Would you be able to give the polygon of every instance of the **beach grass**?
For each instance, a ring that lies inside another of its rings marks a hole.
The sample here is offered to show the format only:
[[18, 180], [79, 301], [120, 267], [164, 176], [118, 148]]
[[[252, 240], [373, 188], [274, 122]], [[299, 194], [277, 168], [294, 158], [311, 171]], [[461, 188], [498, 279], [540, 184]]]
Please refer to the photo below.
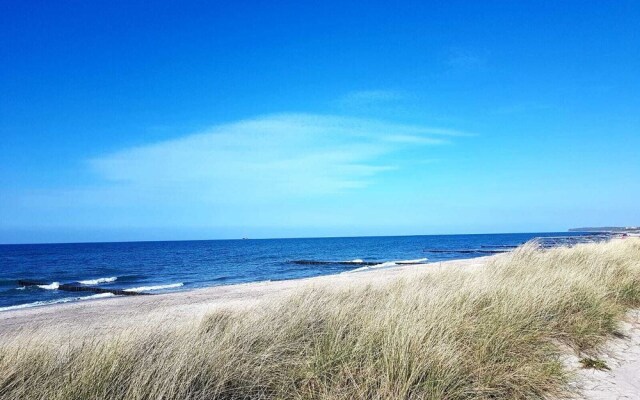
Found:
[[0, 399], [248, 399], [528, 399], [566, 396], [571, 373], [564, 368], [563, 357], [570, 350], [589, 357], [613, 334], [627, 311], [640, 306], [640, 239], [628, 239], [545, 250], [530, 242], [510, 253], [493, 258], [486, 266], [474, 271], [411, 272], [386, 282], [343, 287], [313, 286], [279, 301], [264, 302], [250, 308], [218, 310], [196, 324], [152, 325], [104, 338], [88, 339], [62, 346], [47, 336], [6, 338], [0, 344]]

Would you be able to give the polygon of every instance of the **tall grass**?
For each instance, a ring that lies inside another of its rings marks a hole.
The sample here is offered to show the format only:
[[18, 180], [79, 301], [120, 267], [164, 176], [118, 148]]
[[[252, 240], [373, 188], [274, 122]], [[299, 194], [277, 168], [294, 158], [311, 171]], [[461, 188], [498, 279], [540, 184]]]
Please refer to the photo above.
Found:
[[260, 305], [244, 311], [231, 310], [215, 312], [198, 325], [141, 328], [136, 332], [59, 347], [49, 343], [46, 336], [38, 341], [27, 338], [6, 339], [0, 346], [0, 399], [245, 399], [250, 398], [337, 399], [456, 399], [537, 398], [563, 394], [570, 377], [563, 367], [562, 354], [568, 346], [580, 352], [593, 352], [612, 334], [626, 310], [640, 306], [640, 240], [630, 239], [547, 250], [528, 244], [474, 272], [453, 271], [408, 273], [402, 279], [347, 288], [318, 287], [307, 289], [287, 299]]

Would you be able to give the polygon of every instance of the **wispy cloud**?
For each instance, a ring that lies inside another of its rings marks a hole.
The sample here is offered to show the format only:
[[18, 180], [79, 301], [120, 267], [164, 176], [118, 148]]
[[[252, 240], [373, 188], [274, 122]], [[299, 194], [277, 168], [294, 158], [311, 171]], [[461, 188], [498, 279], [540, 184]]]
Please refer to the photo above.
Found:
[[168, 190], [189, 185], [194, 196], [215, 198], [233, 193], [237, 196], [305, 196], [331, 193], [369, 185], [377, 174], [396, 168], [385, 161], [384, 157], [411, 145], [442, 145], [461, 132], [437, 128], [394, 124], [370, 120], [306, 114], [282, 114], [261, 117], [214, 127], [206, 132], [190, 135], [177, 139], [119, 151], [90, 161], [90, 165], [101, 177], [110, 182], [132, 185], [137, 188], [164, 188]]
[[[215, 209], [219, 218], [225, 218], [225, 211], [238, 213], [238, 206], [253, 209], [267, 204], [272, 210], [294, 202], [316, 201], [325, 197], [362, 189], [375, 184], [381, 175], [399, 171], [404, 150], [445, 144], [465, 133], [454, 130], [415, 125], [406, 125], [373, 120], [311, 114], [279, 114], [259, 117], [216, 126], [205, 131], [170, 140], [120, 150], [88, 161], [88, 165], [97, 178], [92, 186], [69, 188], [52, 192], [41, 192], [29, 203], [72, 208], [98, 209], [102, 207], [139, 210], [140, 215], [147, 214], [155, 219], [164, 213], [183, 224], [194, 224], [193, 218]], [[28, 205], [28, 199], [21, 204]]]

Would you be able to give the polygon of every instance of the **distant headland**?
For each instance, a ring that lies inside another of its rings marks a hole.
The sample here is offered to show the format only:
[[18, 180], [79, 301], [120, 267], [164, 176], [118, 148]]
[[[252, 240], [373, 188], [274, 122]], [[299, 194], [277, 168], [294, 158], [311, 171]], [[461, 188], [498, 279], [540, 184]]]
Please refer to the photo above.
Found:
[[640, 227], [636, 226], [629, 227], [588, 227], [572, 228], [567, 231], [571, 232], [601, 232], [624, 233], [640, 233]]

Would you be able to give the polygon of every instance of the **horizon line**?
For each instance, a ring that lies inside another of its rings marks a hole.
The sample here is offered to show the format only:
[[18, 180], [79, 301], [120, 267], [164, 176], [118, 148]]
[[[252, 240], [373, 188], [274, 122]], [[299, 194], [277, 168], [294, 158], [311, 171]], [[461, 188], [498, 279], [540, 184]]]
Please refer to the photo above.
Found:
[[408, 237], [427, 236], [460, 236], [483, 235], [529, 234], [564, 233], [598, 233], [595, 231], [578, 231], [572, 232], [568, 229], [577, 229], [575, 228], [570, 228], [563, 231], [537, 231], [527, 232], [523, 231], [517, 232], [474, 233], [453, 233], [431, 234], [415, 234], [393, 235], [375, 235], [341, 236], [311, 236], [289, 237], [260, 237], [256, 238], [242, 237], [238, 238], [196, 239], [179, 239], [157, 240], [137, 240], [91, 241], [53, 242], [33, 242], [11, 243], [0, 243], [0, 246], [44, 245], [87, 244], [107, 244], [130, 243], [152, 243], [175, 242], [193, 242], [216, 241], [232, 241], [255, 240], [294, 240], [317, 239], [337, 239], [360, 238]]

